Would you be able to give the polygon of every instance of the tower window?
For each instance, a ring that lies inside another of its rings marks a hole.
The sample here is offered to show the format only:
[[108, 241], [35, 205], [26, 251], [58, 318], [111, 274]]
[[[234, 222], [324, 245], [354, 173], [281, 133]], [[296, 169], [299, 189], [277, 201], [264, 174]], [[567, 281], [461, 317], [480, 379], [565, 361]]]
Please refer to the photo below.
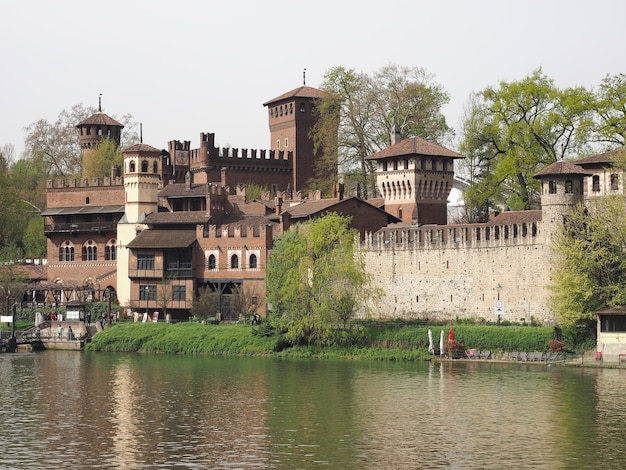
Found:
[[211, 254], [208, 259], [208, 270], [212, 270], [216, 269], [216, 256], [213, 254]]
[[289, 147], [288, 146], [288, 138], [285, 138], [284, 145], [285, 148]]
[[88, 197], [86, 197], [85, 202], [86, 205], [90, 204], [90, 198]]
[[276, 144], [276, 148], [279, 149], [280, 147], [280, 139], [277, 139]]
[[573, 184], [572, 180], [566, 180], [565, 183], [565, 193], [568, 194], [572, 194], [573, 192]]
[[98, 136], [102, 136], [103, 135], [102, 130], [102, 128], [98, 128], [97, 130], [97, 134]]
[[299, 105], [299, 109], [301, 113], [307, 112], [306, 111], [306, 104], [303, 102], [302, 101]]
[[256, 254], [251, 254], [249, 260], [249, 268], [252, 269], [256, 269], [257, 267], [257, 258]]
[[148, 172], [148, 162], [145, 160], [143, 160], [141, 164], [141, 172], [146, 173]]
[[136, 171], [135, 168], [135, 162], [133, 161], [132, 160], [129, 164], [129, 171], [130, 173], [134, 173]]
[[233, 254], [231, 257], [231, 269], [238, 269], [239, 267], [239, 258], [237, 254]]
[[550, 180], [549, 183], [549, 194], [556, 194], [557, 192], [557, 185], [556, 181], [552, 180]]
[[614, 173], [610, 175], [610, 184], [611, 190], [615, 191], [618, 190], [619, 179], [618, 174]]

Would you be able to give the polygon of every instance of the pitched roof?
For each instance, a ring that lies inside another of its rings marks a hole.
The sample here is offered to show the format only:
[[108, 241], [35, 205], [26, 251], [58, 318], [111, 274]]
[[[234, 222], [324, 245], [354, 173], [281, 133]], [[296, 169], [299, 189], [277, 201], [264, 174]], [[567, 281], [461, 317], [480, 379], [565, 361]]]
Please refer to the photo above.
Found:
[[453, 158], [464, 158], [464, 156], [454, 151], [440, 145], [418, 137], [412, 137], [403, 140], [393, 145], [366, 157], [367, 160], [377, 160], [392, 157], [411, 155], [441, 156]]
[[124, 127], [123, 125], [114, 119], [107, 115], [103, 113], [97, 113], [78, 123], [76, 127], [91, 125], [106, 125], [111, 126]]
[[263, 102], [263, 106], [268, 106], [288, 99], [301, 97], [302, 98], [320, 98], [323, 96], [323, 92], [321, 90], [311, 87], [305, 86], [301, 86], [285, 93], [279, 96], [264, 103]]
[[613, 164], [616, 158], [625, 152], [625, 149], [622, 147], [614, 150], [598, 154], [588, 156], [580, 159], [573, 162], [577, 165], [596, 164]]
[[161, 150], [146, 144], [142, 143], [139, 143], [127, 148], [122, 152], [126, 153], [128, 152], [147, 153], [161, 153]]
[[576, 165], [571, 162], [563, 160], [560, 160], [546, 167], [533, 175], [534, 178], [539, 179], [544, 176], [567, 175], [576, 175], [589, 176], [594, 174]]
[[157, 230], [149, 229], [144, 230], [127, 245], [128, 248], [159, 248], [163, 249], [172, 248], [187, 248], [196, 241], [196, 231], [168, 230]]
[[186, 183], [171, 183], [163, 187], [159, 192], [159, 197], [186, 197], [193, 196], [197, 197], [209, 195], [209, 190], [206, 184], [192, 184], [188, 190]]
[[176, 211], [174, 212], [153, 212], [147, 215], [143, 223], [150, 225], [179, 224], [191, 224], [196, 225], [205, 223], [209, 218], [204, 211]]

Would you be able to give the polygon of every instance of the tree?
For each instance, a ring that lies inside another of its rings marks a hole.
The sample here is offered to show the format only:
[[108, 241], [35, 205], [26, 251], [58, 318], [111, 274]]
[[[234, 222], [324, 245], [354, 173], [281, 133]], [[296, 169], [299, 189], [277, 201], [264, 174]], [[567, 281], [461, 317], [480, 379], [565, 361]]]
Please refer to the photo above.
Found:
[[44, 234], [44, 218], [37, 216], [29, 219], [28, 224], [24, 232], [22, 239], [22, 244], [24, 248], [24, 253], [27, 258], [38, 258], [45, 257], [47, 253], [47, 240]]
[[549, 286], [551, 291], [550, 304], [563, 326], [587, 325], [595, 323], [595, 311], [601, 308], [626, 305], [626, 203], [623, 197], [615, 196], [608, 196], [597, 200], [588, 209], [581, 205], [577, 206], [567, 218], [553, 245], [553, 283]]
[[82, 172], [82, 176], [86, 178], [97, 177], [106, 177], [110, 175], [112, 166], [116, 166], [123, 167], [123, 154], [121, 148], [111, 139], [107, 137], [101, 140], [96, 146], [90, 158], [83, 163]]
[[192, 315], [196, 318], [205, 320], [215, 316], [219, 311], [219, 306], [220, 292], [211, 288], [209, 285], [198, 289], [197, 295], [193, 300], [191, 310]]
[[375, 72], [372, 76], [339, 66], [331, 69], [325, 74], [321, 88], [325, 93], [316, 106], [320, 115], [311, 133], [316, 151], [320, 153], [316, 168], [316, 177], [310, 185], [321, 187], [330, 185], [333, 181], [328, 178], [329, 170], [338, 167], [346, 185], [364, 199], [376, 195], [374, 165], [366, 157], [390, 145], [390, 134], [395, 125], [399, 125], [403, 137], [416, 136], [442, 143], [453, 135], [440, 110], [449, 100], [448, 95], [423, 68], [409, 68], [390, 64]]
[[614, 76], [607, 75], [602, 82], [596, 94], [596, 114], [597, 118], [593, 126], [594, 136], [594, 140], [611, 146], [617, 145], [622, 146], [626, 145], [626, 74], [622, 73]]
[[371, 293], [368, 288], [368, 278], [365, 272], [363, 260], [355, 252], [355, 231], [349, 227], [349, 219], [331, 212], [323, 218], [296, 225], [278, 239], [269, 260], [266, 273], [267, 298], [272, 307], [270, 320], [275, 327], [284, 333], [285, 339], [293, 344], [325, 345], [332, 342], [334, 330], [340, 325], [345, 325], [362, 303], [367, 301]]
[[542, 168], [561, 159], [579, 155], [590, 149], [587, 144], [592, 120], [593, 95], [583, 88], [558, 89], [551, 80], [539, 69], [519, 82], [500, 82], [498, 89], [490, 87], [471, 97], [463, 124], [463, 132], [460, 150], [466, 157], [466, 173], [472, 177], [472, 186], [465, 196], [465, 201], [483, 220], [491, 207], [509, 208], [515, 210], [539, 208], [539, 182], [533, 179], [532, 175]]

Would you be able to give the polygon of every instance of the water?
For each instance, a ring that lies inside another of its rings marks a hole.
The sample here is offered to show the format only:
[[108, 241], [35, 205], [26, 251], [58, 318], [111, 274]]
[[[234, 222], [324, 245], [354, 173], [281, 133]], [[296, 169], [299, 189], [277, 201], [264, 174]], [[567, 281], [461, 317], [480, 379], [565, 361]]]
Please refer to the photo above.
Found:
[[0, 354], [0, 469], [116, 468], [123, 469], [239, 469], [269, 468], [286, 469], [472, 469], [533, 468], [545, 469], [624, 468], [626, 460], [626, 370], [569, 368], [541, 365], [470, 363], [419, 363], [316, 361], [292, 361], [263, 358], [226, 358], [112, 354], [48, 351], [41, 353]]

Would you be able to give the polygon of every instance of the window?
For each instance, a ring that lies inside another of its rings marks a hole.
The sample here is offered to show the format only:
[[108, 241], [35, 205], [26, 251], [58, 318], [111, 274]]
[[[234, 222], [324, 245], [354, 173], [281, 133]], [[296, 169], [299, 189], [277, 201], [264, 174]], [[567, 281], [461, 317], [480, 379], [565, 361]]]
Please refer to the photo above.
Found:
[[208, 258], [208, 270], [215, 270], [216, 268], [216, 256], [213, 254], [211, 254]]
[[156, 160], [153, 164], [153, 173], [158, 173], [158, 168]]
[[134, 173], [136, 171], [135, 168], [135, 162], [133, 161], [132, 160], [129, 164], [129, 171], [130, 173]]
[[96, 243], [92, 240], [88, 240], [83, 246], [82, 251], [82, 261], [97, 261], [97, 247]]
[[615, 191], [619, 189], [619, 175], [614, 173], [610, 175], [610, 186], [611, 190]]
[[90, 198], [88, 197], [86, 197], [85, 202], [86, 205], [90, 204]]
[[572, 194], [573, 192], [573, 184], [572, 180], [566, 180], [565, 183], [565, 193], [568, 194]]
[[409, 163], [408, 159], [405, 159], [404, 162], [404, 169], [407, 170], [409, 169]]
[[252, 269], [256, 269], [257, 267], [257, 258], [256, 254], [251, 254], [249, 258], [249, 268]]
[[239, 258], [237, 254], [233, 254], [230, 259], [231, 263], [230, 264], [231, 269], [238, 269], [239, 267]]
[[398, 170], [398, 162], [399, 161], [395, 160], [393, 162], [393, 170]]
[[156, 300], [156, 286], [154, 285], [140, 285], [139, 288], [139, 297], [140, 301], [148, 301], [152, 300], [152, 301]]
[[116, 260], [116, 241], [117, 240], [113, 239], [108, 241], [105, 247], [105, 260], [110, 260], [108, 261]]
[[137, 259], [137, 269], [140, 270], [154, 270], [154, 255], [152, 254], [138, 254]]
[[280, 147], [280, 139], [277, 139], [276, 144], [276, 148], [279, 149]]
[[598, 175], [593, 175], [592, 180], [592, 191], [596, 192], [600, 191], [600, 179]]
[[388, 169], [388, 165], [386, 161], [384, 162], [383, 163], [383, 171], [387, 171]]
[[287, 148], [288, 146], [288, 138], [285, 138], [284, 143], [284, 147]]
[[557, 192], [557, 185], [556, 181], [552, 180], [550, 180], [549, 183], [549, 194], [556, 194]]
[[74, 246], [72, 242], [67, 240], [59, 247], [59, 261], [63, 261], [67, 262], [70, 261], [74, 261]]
[[306, 104], [303, 102], [302, 101], [299, 105], [299, 110], [301, 113], [305, 113], [306, 111]]
[[141, 164], [141, 172], [146, 173], [148, 172], [148, 162], [145, 160], [143, 160]]
[[186, 286], [184, 285], [175, 285], [173, 286], [172, 287], [172, 301], [185, 301], [186, 299]]

